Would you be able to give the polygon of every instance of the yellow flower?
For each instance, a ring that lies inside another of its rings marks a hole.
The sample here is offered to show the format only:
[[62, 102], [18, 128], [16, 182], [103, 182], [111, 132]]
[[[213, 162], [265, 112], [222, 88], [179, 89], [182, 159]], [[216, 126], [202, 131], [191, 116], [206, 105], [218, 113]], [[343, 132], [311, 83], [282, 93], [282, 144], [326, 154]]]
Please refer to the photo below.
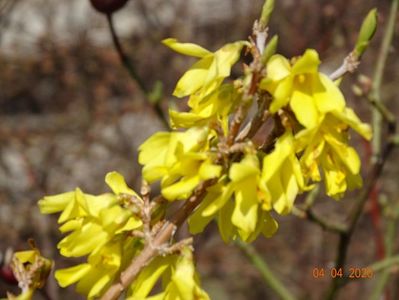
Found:
[[120, 237], [115, 239], [110, 243], [103, 246], [96, 251], [89, 255], [87, 263], [80, 264], [69, 268], [58, 270], [56, 271], [55, 276], [61, 287], [65, 287], [72, 284], [77, 283], [76, 290], [79, 293], [85, 295], [90, 299], [91, 299], [102, 294], [105, 290], [114, 280], [119, 273], [120, 269], [123, 268], [122, 263], [122, 258], [133, 257], [133, 253], [130, 249], [131, 254], [124, 251], [124, 245], [134, 246], [131, 237], [124, 238]]
[[185, 199], [191, 194], [194, 189], [201, 181], [217, 177], [220, 175], [221, 167], [212, 163], [212, 155], [206, 151], [209, 149], [209, 141], [213, 134], [209, 136], [209, 130], [205, 128], [199, 128], [195, 127], [184, 132], [156, 133], [142, 144], [139, 149], [139, 161], [143, 166], [143, 177], [150, 183], [161, 179], [162, 194], [167, 200]]
[[266, 155], [263, 160], [263, 164], [260, 188], [266, 195], [262, 204], [264, 209], [269, 210], [273, 207], [279, 214], [288, 214], [292, 209], [296, 195], [305, 189], [303, 176], [301, 172], [300, 164], [295, 153], [294, 140], [291, 132], [287, 131], [284, 135], [278, 138], [274, 149], [271, 153]]
[[123, 177], [118, 172], [107, 173], [106, 182], [115, 193], [96, 196], [85, 194], [80, 190], [59, 195], [46, 197], [38, 202], [42, 213], [49, 213], [62, 212], [58, 222], [63, 223], [60, 228], [61, 232], [68, 233], [58, 244], [61, 254], [67, 257], [78, 257], [89, 255], [87, 263], [56, 271], [56, 278], [62, 287], [78, 282], [76, 290], [91, 299], [101, 294], [109, 284], [111, 284], [120, 271], [131, 259], [137, 250], [142, 247], [141, 243], [137, 243], [138, 239], [129, 237], [128, 233], [142, 227], [142, 221], [134, 214], [131, 206], [135, 203], [126, 203], [126, 197], [135, 197], [137, 201], [142, 201], [138, 195], [128, 187]]
[[190, 127], [207, 125], [212, 121], [219, 121], [222, 125], [225, 134], [227, 135], [228, 127], [229, 115], [235, 108], [239, 102], [241, 95], [233, 85], [234, 84], [223, 84], [215, 90], [215, 91], [204, 97], [197, 94], [191, 95], [188, 104], [190, 108], [190, 112], [179, 112], [172, 110], [169, 111], [172, 128], [188, 128]]
[[334, 112], [327, 114], [319, 126], [314, 128], [300, 131], [296, 136], [297, 152], [304, 151], [300, 160], [305, 178], [315, 181], [321, 181], [321, 176], [319, 170], [319, 165], [323, 171], [327, 195], [336, 198], [340, 198], [348, 188], [353, 189], [361, 186], [362, 182], [360, 175], [359, 176], [361, 163], [355, 150], [347, 144], [349, 139], [348, 128], [351, 127], [367, 139], [371, 139], [371, 129], [368, 125], [361, 122], [351, 109], [346, 108], [343, 112]]
[[[157, 257], [147, 266], [141, 271], [138, 277], [134, 282], [129, 289], [127, 300], [153, 300], [157, 299], [161, 300], [209, 300], [209, 296], [200, 287], [198, 277], [195, 271], [192, 252], [188, 247], [185, 247], [179, 255], [171, 255], [164, 257]], [[165, 286], [164, 291], [156, 295], [149, 297], [148, 296], [153, 289], [155, 285], [162, 276], [163, 285]]]
[[190, 216], [189, 221], [190, 231], [195, 234], [203, 231], [204, 228], [212, 219], [217, 218], [220, 233], [223, 239], [227, 242], [235, 239], [239, 236], [243, 240], [248, 242], [253, 240], [262, 232], [267, 238], [274, 234], [277, 229], [277, 224], [268, 211], [263, 210], [261, 203], [265, 194], [259, 189], [261, 172], [259, 166], [259, 160], [255, 154], [248, 154], [239, 162], [233, 163], [229, 171], [229, 176], [230, 182], [228, 182], [226, 177], [222, 177], [218, 183], [207, 190], [208, 193], [196, 211]]
[[305, 128], [312, 128], [321, 122], [324, 114], [333, 111], [342, 111], [345, 106], [345, 101], [343, 96], [338, 87], [325, 75], [318, 72], [318, 68], [320, 61], [316, 50], [307, 50], [302, 57], [298, 58], [291, 67], [290, 62], [284, 57], [280, 55], [275, 55], [271, 57], [267, 65], [267, 77], [261, 81], [260, 87], [270, 92], [273, 96], [273, 100], [270, 106], [270, 112], [274, 113], [289, 104], [297, 119]]
[[175, 39], [170, 38], [163, 40], [164, 44], [179, 53], [200, 58], [182, 77], [178, 82], [173, 94], [177, 97], [184, 97], [198, 92], [203, 97], [207, 96], [215, 90], [230, 73], [232, 65], [239, 59], [240, 53], [244, 45], [248, 45], [248, 42], [244, 41], [240, 41], [226, 45], [213, 53], [197, 45], [189, 43], [180, 43]]

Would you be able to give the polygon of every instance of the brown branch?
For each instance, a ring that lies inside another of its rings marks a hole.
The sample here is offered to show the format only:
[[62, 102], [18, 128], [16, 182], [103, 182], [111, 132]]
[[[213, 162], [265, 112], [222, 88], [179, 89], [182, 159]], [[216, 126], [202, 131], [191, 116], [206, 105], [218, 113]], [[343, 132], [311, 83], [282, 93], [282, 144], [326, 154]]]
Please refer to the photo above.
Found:
[[[107, 21], [108, 25], [116, 52], [117, 52], [121, 62], [124, 67], [128, 72], [130, 76], [136, 83], [140, 89], [145, 95], [148, 99], [151, 92], [146, 86], [141, 78], [138, 74], [134, 66], [129, 58], [125, 52], [117, 34], [114, 24], [113, 19], [113, 14], [107, 14]], [[169, 128], [168, 119], [160, 105], [160, 101], [155, 101], [152, 103], [148, 102], [154, 110], [158, 117], [162, 121], [166, 128]]]
[[121, 274], [118, 282], [116, 282], [112, 285], [109, 288], [100, 299], [103, 300], [112, 300], [117, 299], [121, 294], [133, 281], [142, 269], [154, 258], [158, 255], [163, 245], [169, 241], [173, 236], [177, 228], [180, 227], [192, 212], [199, 204], [205, 196], [208, 187], [215, 183], [216, 180], [212, 179], [204, 182], [199, 185], [192, 195], [177, 212], [171, 220], [166, 222], [162, 228], [161, 228], [155, 236], [151, 244], [146, 245], [142, 251]]

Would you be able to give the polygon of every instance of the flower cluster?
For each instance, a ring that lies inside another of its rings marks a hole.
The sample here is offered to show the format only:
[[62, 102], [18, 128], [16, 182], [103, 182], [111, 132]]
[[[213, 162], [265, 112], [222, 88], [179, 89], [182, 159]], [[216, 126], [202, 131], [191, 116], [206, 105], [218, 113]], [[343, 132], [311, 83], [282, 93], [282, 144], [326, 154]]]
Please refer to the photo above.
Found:
[[78, 188], [74, 191], [54, 196], [48, 196], [38, 202], [42, 213], [61, 213], [57, 223], [61, 224], [60, 231], [69, 234], [61, 240], [58, 245], [61, 254], [66, 257], [79, 257], [88, 255], [87, 262], [65, 269], [57, 270], [55, 276], [60, 286], [64, 287], [77, 282], [77, 291], [91, 298], [100, 295], [126, 265], [135, 255], [142, 245], [140, 240], [130, 235], [131, 231], [140, 229], [142, 222], [135, 213], [135, 202], [129, 200], [133, 197], [137, 201], [142, 201], [138, 195], [127, 186], [122, 176], [114, 171], [106, 175], [106, 182], [112, 190], [113, 194], [109, 193], [96, 196], [85, 194]]
[[[171, 131], [155, 133], [139, 147], [139, 162], [142, 166], [143, 187], [140, 196], [128, 186], [120, 174], [113, 172], [106, 175], [106, 182], [113, 192], [96, 196], [86, 194], [79, 190], [45, 198], [39, 201], [41, 213], [59, 213], [60, 232], [67, 234], [58, 244], [61, 255], [68, 257], [87, 257], [87, 261], [72, 267], [56, 271], [55, 276], [62, 287], [77, 283], [77, 291], [85, 295], [90, 299], [104, 295], [109, 286], [126, 291], [126, 297], [131, 300], [152, 299], [182, 300], [209, 299], [208, 295], [200, 288], [198, 276], [195, 271], [190, 242], [173, 240], [175, 229], [187, 220], [191, 234], [199, 234], [211, 221], [216, 221], [222, 238], [226, 242], [238, 239], [247, 242], [255, 240], [260, 234], [270, 238], [278, 229], [277, 216], [291, 213], [298, 194], [312, 189], [317, 182], [324, 181], [327, 195], [337, 199], [341, 198], [347, 190], [361, 186], [360, 159], [354, 148], [348, 145], [351, 128], [366, 139], [372, 138], [370, 126], [361, 122], [353, 110], [348, 107], [337, 83], [319, 71], [320, 60], [316, 51], [309, 49], [301, 56], [290, 59], [275, 53], [277, 38], [273, 38], [267, 43], [267, 23], [274, 1], [266, 1], [260, 21], [255, 23], [253, 35], [249, 40], [230, 43], [213, 52], [191, 43], [181, 43], [172, 38], [164, 40], [164, 44], [179, 53], [198, 59], [178, 82], [173, 94], [179, 98], [188, 97], [189, 112], [169, 110]], [[230, 75], [242, 54], [251, 56], [252, 62], [248, 65], [244, 64], [242, 76], [231, 80]], [[169, 202], [184, 202], [170, 222], [165, 218]], [[123, 280], [126, 268], [138, 261], [141, 265], [137, 267], [140, 271], [132, 275], [133, 280]], [[371, 35], [367, 29], [354, 56], [359, 59]], [[161, 196], [152, 197], [148, 184], [159, 184]]]
[[[254, 82], [254, 70], [247, 66], [248, 74], [232, 83], [224, 80], [229, 74], [243, 47], [256, 47], [246, 42], [236, 42], [225, 46], [213, 53], [195, 44], [180, 43], [174, 39], [168, 39], [163, 42], [178, 53], [201, 58], [181, 77], [173, 94], [179, 97], [189, 96], [188, 105], [190, 110], [186, 112], [170, 111], [171, 125], [177, 130], [167, 133], [158, 133], [148, 139], [140, 148], [139, 162], [143, 165], [143, 177], [149, 181], [161, 180], [162, 195], [168, 200], [187, 199], [199, 182], [216, 178], [216, 183], [207, 190], [207, 195], [189, 220], [190, 229], [193, 234], [201, 232], [211, 220], [216, 218], [222, 238], [227, 241], [240, 237], [243, 241], [252, 241], [261, 233], [268, 237], [276, 231], [278, 225], [271, 215], [272, 209], [280, 214], [290, 213], [298, 193], [312, 189], [314, 182], [324, 180], [327, 195], [339, 199], [345, 191], [361, 185], [360, 160], [355, 150], [348, 145], [349, 136], [348, 127], [352, 128], [369, 140], [371, 136], [370, 127], [360, 121], [354, 112], [347, 107], [343, 96], [336, 83], [318, 71], [320, 61], [316, 50], [308, 50], [301, 56], [290, 60], [278, 54], [270, 57], [265, 67], [256, 75], [261, 78]], [[275, 136], [270, 149], [264, 149], [249, 139], [230, 145], [225, 144], [231, 133], [229, 128], [239, 107], [248, 106], [258, 97], [271, 97], [266, 110], [280, 125], [280, 132]], [[248, 97], [248, 86], [254, 85], [257, 89]], [[181, 127], [186, 131], [177, 131]]]

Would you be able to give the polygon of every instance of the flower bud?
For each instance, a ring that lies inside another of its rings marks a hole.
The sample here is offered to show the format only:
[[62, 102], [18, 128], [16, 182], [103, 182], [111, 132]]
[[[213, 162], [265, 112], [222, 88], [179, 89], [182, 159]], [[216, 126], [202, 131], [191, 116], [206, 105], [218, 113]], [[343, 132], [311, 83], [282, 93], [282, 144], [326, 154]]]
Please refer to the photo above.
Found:
[[361, 57], [368, 46], [368, 45], [376, 30], [377, 24], [377, 11], [376, 9], [372, 9], [368, 14], [364, 20], [362, 24], [358, 38], [356, 43], [354, 52], [357, 58]]
[[90, 0], [91, 3], [94, 8], [98, 11], [102, 13], [109, 14], [111, 14], [120, 9], [129, 1], [127, 0]]

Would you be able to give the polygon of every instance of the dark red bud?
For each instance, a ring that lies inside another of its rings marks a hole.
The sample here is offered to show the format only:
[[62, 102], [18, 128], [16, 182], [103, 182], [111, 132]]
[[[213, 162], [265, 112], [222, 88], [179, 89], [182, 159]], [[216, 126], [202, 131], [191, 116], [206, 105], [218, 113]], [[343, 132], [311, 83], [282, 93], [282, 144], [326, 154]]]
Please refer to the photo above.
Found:
[[16, 279], [10, 266], [2, 266], [0, 269], [0, 278], [5, 282], [9, 284], [14, 285], [18, 284], [18, 282]]
[[109, 14], [111, 14], [116, 11], [122, 8], [128, 1], [129, 0], [90, 0], [91, 3], [94, 8], [98, 11], [102, 13]]

